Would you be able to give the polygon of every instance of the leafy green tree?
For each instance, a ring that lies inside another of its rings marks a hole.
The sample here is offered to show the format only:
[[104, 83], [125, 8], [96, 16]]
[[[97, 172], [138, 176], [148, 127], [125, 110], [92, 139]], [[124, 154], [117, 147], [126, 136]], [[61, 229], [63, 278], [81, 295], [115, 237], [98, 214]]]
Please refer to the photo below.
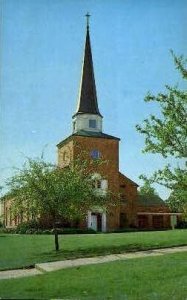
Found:
[[[160, 93], [156, 96], [148, 93], [144, 100], [147, 102], [156, 102], [159, 104], [161, 112], [161, 118], [151, 114], [147, 119], [144, 120], [142, 125], [135, 125], [138, 131], [145, 136], [145, 147], [143, 152], [156, 153], [161, 155], [165, 158], [173, 158], [176, 162], [176, 166], [172, 167], [168, 164], [163, 169], [155, 171], [153, 175], [148, 179], [144, 174], [139, 177], [151, 183], [155, 182], [169, 188], [175, 197], [172, 196], [172, 202], [180, 201], [182, 205], [187, 202], [187, 198], [185, 197], [187, 188], [187, 172], [186, 168], [187, 146], [187, 127], [186, 123], [187, 119], [187, 91], [179, 89], [177, 86], [173, 87], [166, 85], [166, 93]], [[182, 56], [178, 57], [172, 53], [176, 67], [186, 82], [187, 79], [187, 74], [186, 61]]]
[[90, 174], [87, 162], [75, 161], [67, 167], [63, 169], [38, 159], [28, 159], [27, 163], [25, 163], [22, 169], [18, 171], [15, 175], [8, 180], [7, 185], [10, 192], [12, 204], [11, 209], [14, 215], [29, 215], [33, 218], [37, 218], [48, 215], [48, 216], [52, 217], [55, 236], [55, 246], [57, 251], [59, 249], [58, 236], [56, 228], [60, 219], [71, 220], [84, 219], [88, 210], [95, 206], [106, 208], [109, 202], [110, 197], [109, 194], [103, 196], [102, 194], [96, 192], [95, 188], [93, 186], [93, 180]]
[[154, 187], [153, 188], [148, 180], [145, 180], [144, 183], [144, 185], [140, 187], [139, 192], [138, 190], [139, 199], [145, 203], [146, 201], [150, 206], [150, 203], [155, 202], [153, 203], [158, 203], [163, 204], [162, 201], [163, 201], [159, 196]]
[[151, 197], [158, 196], [157, 192], [155, 190], [151, 185], [149, 182], [150, 181], [145, 181], [143, 186], [140, 187], [139, 191], [139, 195]]
[[166, 202], [173, 212], [182, 212], [185, 219], [187, 218], [187, 200], [186, 202], [187, 196], [187, 190], [185, 191], [181, 190], [177, 190], [172, 192], [166, 201]]

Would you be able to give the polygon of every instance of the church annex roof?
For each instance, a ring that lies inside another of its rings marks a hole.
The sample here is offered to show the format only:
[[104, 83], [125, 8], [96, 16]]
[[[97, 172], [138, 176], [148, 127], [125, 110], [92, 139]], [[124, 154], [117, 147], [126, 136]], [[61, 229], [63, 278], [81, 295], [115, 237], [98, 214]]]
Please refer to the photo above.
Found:
[[164, 200], [163, 200], [158, 196], [156, 195], [152, 196], [138, 195], [138, 206], [163, 206], [167, 207], [167, 206]]
[[78, 105], [77, 110], [73, 117], [77, 115], [78, 114], [88, 113], [89, 114], [96, 114], [101, 116], [98, 106], [96, 88], [94, 74], [94, 70], [93, 66], [92, 55], [90, 39], [89, 28], [89, 24], [87, 23], [86, 39], [84, 53], [83, 61], [81, 78], [79, 94], [78, 99]]

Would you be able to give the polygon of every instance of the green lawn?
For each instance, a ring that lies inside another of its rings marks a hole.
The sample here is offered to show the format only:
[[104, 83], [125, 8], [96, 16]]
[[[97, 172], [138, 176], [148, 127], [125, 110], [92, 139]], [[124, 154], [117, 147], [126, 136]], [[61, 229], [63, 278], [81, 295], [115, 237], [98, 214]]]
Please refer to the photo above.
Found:
[[175, 230], [173, 231], [141, 232], [124, 233], [102, 234], [80, 235], [61, 235], [59, 239], [60, 241], [60, 250], [57, 254], [54, 250], [54, 237], [51, 235], [20, 235], [0, 234], [0, 270], [19, 268], [32, 265], [39, 262], [44, 262], [72, 258], [107, 254], [114, 253], [118, 253], [126, 251], [130, 251], [148, 249], [181, 245], [187, 245], [187, 230]]
[[58, 271], [32, 277], [18, 279], [0, 280], [0, 298], [33, 299], [88, 299], [93, 300], [97, 299], [136, 300], [187, 300], [187, 253], [178, 253], [154, 257], [141, 258], [129, 260], [125, 260], [97, 265], [86, 266]]

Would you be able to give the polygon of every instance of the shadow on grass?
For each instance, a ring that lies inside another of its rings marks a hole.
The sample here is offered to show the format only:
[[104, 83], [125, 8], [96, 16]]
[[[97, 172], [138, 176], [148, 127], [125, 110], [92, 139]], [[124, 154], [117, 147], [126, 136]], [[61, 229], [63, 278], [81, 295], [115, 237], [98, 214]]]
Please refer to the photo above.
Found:
[[[73, 259], [86, 257], [103, 256], [103, 255], [118, 254], [126, 252], [132, 252], [150, 250], [158, 249], [163, 248], [170, 248], [179, 246], [178, 244], [173, 244], [172, 246], [160, 245], [157, 244], [153, 245], [148, 245], [136, 244], [132, 244], [117, 246], [113, 246], [107, 247], [109, 246], [103, 247], [105, 246], [94, 248], [89, 248], [83, 249], [79, 248], [73, 251], [60, 249], [57, 253], [54, 249], [53, 251], [40, 253], [41, 254], [37, 255], [43, 258], [52, 260], [54, 259], [55, 261], [60, 259], [62, 260], [69, 259]], [[185, 244], [180, 244], [180, 246], [185, 246], [187, 245]]]
[[[73, 251], [74, 250], [65, 250], [62, 248], [57, 252], [53, 250], [46, 252], [41, 252], [37, 254], [32, 255], [26, 258], [28, 259], [18, 267], [16, 267], [16, 269], [30, 268], [34, 267], [36, 263], [52, 262], [54, 261], [63, 260], [74, 259], [91, 257], [108, 255], [113, 254], [118, 254], [127, 252], [131, 252], [148, 250], [152, 250], [162, 248], [170, 248], [178, 246], [186, 246], [186, 244], [174, 245], [156, 245], [158, 244], [151, 245], [133, 244], [114, 246], [108, 246], [104, 247], [104, 246], [88, 248], [85, 249], [79, 248]], [[5, 267], [7, 268], [2, 268], [2, 270], [15, 269], [15, 268], [10, 268]]]
[[[132, 244], [119, 246], [104, 247], [90, 248], [83, 249], [79, 248], [73, 251], [60, 249], [57, 253], [55, 250], [48, 252], [43, 252], [35, 256], [35, 257], [38, 261], [39, 258], [46, 262], [53, 261], [70, 259], [74, 259], [88, 257], [101, 256], [113, 254], [118, 254], [126, 252], [131, 252], [149, 250], [157, 249], [162, 248], [168, 248], [168, 245], [167, 247], [163, 245], [159, 246], [160, 245], [148, 245], [136, 244]], [[176, 245], [171, 246], [174, 247], [178, 245]]]

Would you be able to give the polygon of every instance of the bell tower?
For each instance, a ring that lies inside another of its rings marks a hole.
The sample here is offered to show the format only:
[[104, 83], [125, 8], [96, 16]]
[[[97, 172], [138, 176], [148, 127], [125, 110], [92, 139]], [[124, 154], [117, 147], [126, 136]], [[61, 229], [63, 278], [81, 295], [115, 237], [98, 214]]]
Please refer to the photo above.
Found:
[[128, 189], [130, 193], [128, 197], [129, 204], [125, 204], [124, 208], [117, 206], [111, 207], [109, 212], [101, 210], [97, 207], [92, 207], [88, 212], [87, 218], [84, 222], [84, 226], [97, 230], [108, 231], [120, 227], [120, 213], [125, 214], [129, 210], [129, 223], [131, 223], [131, 213], [134, 217], [134, 209], [132, 204], [136, 195], [136, 193], [137, 185], [122, 175], [119, 171], [119, 143], [120, 139], [117, 137], [109, 135], [103, 132], [102, 127], [102, 122], [103, 118], [99, 110], [96, 90], [90, 38], [89, 14], [87, 14], [86, 35], [83, 57], [80, 85], [76, 111], [72, 118], [73, 122], [73, 130], [72, 134], [58, 144], [58, 166], [63, 168], [68, 166], [72, 162], [79, 158], [84, 162], [85, 161], [101, 160], [101, 164], [95, 164], [87, 171], [96, 178], [97, 188], [104, 196], [108, 189], [114, 197], [119, 194], [121, 186], [125, 187], [124, 196], [128, 195]]
[[87, 12], [86, 16], [87, 20], [86, 33], [86, 39], [85, 43], [83, 59], [81, 76], [79, 94], [78, 98], [77, 109], [75, 113], [72, 118], [73, 120], [73, 133], [76, 133], [80, 131], [102, 132], [102, 116], [99, 111], [98, 105], [95, 81], [93, 64], [91, 46], [89, 28], [89, 20], [90, 16]]

